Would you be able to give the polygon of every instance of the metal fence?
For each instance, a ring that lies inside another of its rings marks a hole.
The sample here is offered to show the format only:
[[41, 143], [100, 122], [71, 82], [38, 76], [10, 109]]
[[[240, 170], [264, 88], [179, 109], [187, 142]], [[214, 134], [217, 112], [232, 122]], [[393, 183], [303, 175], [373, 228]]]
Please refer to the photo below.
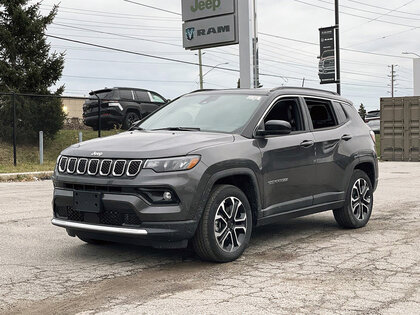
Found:
[[[0, 93], [0, 173], [3, 166], [12, 164], [17, 167], [19, 161], [29, 161], [34, 164], [34, 157], [38, 154], [38, 160], [42, 165], [43, 161], [43, 146], [51, 144], [53, 140], [48, 138], [60, 122], [49, 119], [48, 111], [53, 110], [63, 111], [63, 99], [70, 100], [81, 100], [80, 106], [82, 107], [82, 103], [87, 100], [97, 100], [99, 104], [98, 116], [98, 128], [97, 132], [93, 133], [92, 129], [83, 125], [83, 121], [81, 117], [65, 117], [65, 129], [74, 131], [67, 133], [72, 135], [72, 142], [75, 143], [80, 140], [79, 130], [84, 133], [88, 134], [88, 138], [92, 138], [94, 134], [98, 137], [102, 136], [103, 132], [101, 124], [101, 99], [95, 95], [88, 98], [82, 97], [64, 97], [56, 95], [46, 95], [15, 93]], [[63, 147], [58, 149], [63, 149], [70, 143], [67, 141], [63, 141]], [[32, 152], [38, 144], [37, 152]], [[34, 117], [41, 117], [35, 120]]]

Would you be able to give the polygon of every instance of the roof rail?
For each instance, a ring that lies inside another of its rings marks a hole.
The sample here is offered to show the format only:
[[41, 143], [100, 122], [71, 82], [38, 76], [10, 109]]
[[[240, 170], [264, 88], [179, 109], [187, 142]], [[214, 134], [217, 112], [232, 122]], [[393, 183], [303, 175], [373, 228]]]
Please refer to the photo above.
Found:
[[195, 90], [188, 93], [188, 94], [200, 92], [209, 91], [214, 91], [217, 89], [197, 89], [199, 90]]
[[328, 93], [330, 94], [339, 96], [339, 94], [335, 92], [326, 90], [313, 88], [297, 87], [290, 87], [285, 86], [281, 87], [277, 87], [270, 90], [270, 92], [271, 92], [283, 89], [290, 89], [305, 90], [321, 92]]

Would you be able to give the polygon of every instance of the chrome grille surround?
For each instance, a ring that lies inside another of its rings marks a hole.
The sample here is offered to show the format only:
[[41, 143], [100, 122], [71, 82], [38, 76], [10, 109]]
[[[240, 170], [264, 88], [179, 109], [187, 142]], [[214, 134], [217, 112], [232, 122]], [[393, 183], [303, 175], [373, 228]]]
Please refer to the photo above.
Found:
[[86, 158], [81, 158], [78, 160], [77, 167], [77, 174], [82, 175], [86, 173], [88, 164], [88, 159]]
[[94, 176], [92, 175], [96, 175], [98, 173], [99, 163], [99, 159], [91, 159], [89, 162], [88, 170], [88, 174]]
[[77, 164], [77, 158], [69, 158], [67, 166], [67, 173], [71, 174], [75, 173]]
[[112, 160], [108, 159], [105, 159], [101, 161], [100, 165], [100, 169], [99, 174], [102, 176], [107, 176], [111, 173], [112, 165]]
[[[136, 176], [140, 171], [143, 161], [141, 160], [131, 160], [128, 164], [126, 174], [128, 175], [126, 176], [132, 177]], [[134, 169], [134, 173], [133, 171]]]
[[131, 160], [121, 159], [109, 159], [87, 158], [82, 158], [63, 156], [58, 160], [57, 169], [60, 174], [77, 175], [85, 175], [106, 177], [108, 176], [133, 178], [139, 174], [142, 168], [144, 160], [135, 159]]
[[69, 158], [64, 156], [60, 158], [58, 169], [60, 173], [62, 173], [66, 171], [66, 170], [68, 159]]
[[113, 167], [112, 175], [117, 177], [121, 177], [124, 173], [126, 164], [127, 164], [126, 160], [116, 160]]

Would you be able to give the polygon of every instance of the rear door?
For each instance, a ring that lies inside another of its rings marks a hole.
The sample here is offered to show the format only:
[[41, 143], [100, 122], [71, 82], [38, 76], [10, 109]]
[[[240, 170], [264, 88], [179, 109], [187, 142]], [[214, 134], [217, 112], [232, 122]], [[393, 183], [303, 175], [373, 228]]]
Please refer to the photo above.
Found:
[[134, 93], [136, 101], [140, 106], [140, 109], [142, 117], [141, 118], [143, 119], [158, 108], [158, 106], [152, 102], [150, 94], [148, 91], [140, 90], [135, 90]]
[[257, 140], [262, 154], [262, 166], [264, 181], [264, 216], [269, 216], [311, 206], [313, 201], [313, 186], [315, 179], [315, 159], [314, 138], [308, 127], [304, 117], [303, 108], [299, 98], [283, 98], [276, 102], [264, 118], [264, 122], [271, 120], [284, 120], [289, 122], [292, 127], [292, 132], [288, 135], [274, 136]]
[[343, 200], [347, 184], [346, 172], [350, 166], [353, 159], [351, 147], [347, 144], [352, 137], [351, 130], [348, 125], [348, 119], [340, 103], [324, 99], [314, 98], [305, 98], [306, 108], [311, 119], [311, 123], [315, 142], [316, 166], [316, 172], [315, 181], [313, 189], [314, 197], [314, 204], [321, 204]]

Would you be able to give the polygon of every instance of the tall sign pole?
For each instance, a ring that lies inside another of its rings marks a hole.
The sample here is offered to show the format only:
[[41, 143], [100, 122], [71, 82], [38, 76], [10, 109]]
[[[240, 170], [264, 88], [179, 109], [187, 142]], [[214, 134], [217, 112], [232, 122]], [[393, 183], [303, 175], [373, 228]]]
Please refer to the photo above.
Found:
[[336, 36], [336, 58], [335, 62], [337, 63], [336, 66], [336, 70], [337, 92], [340, 96], [341, 94], [341, 81], [340, 83], [341, 78], [340, 71], [341, 73], [340, 66], [340, 54], [339, 27], [339, 0], [335, 0], [335, 22], [336, 30], [335, 28]]

